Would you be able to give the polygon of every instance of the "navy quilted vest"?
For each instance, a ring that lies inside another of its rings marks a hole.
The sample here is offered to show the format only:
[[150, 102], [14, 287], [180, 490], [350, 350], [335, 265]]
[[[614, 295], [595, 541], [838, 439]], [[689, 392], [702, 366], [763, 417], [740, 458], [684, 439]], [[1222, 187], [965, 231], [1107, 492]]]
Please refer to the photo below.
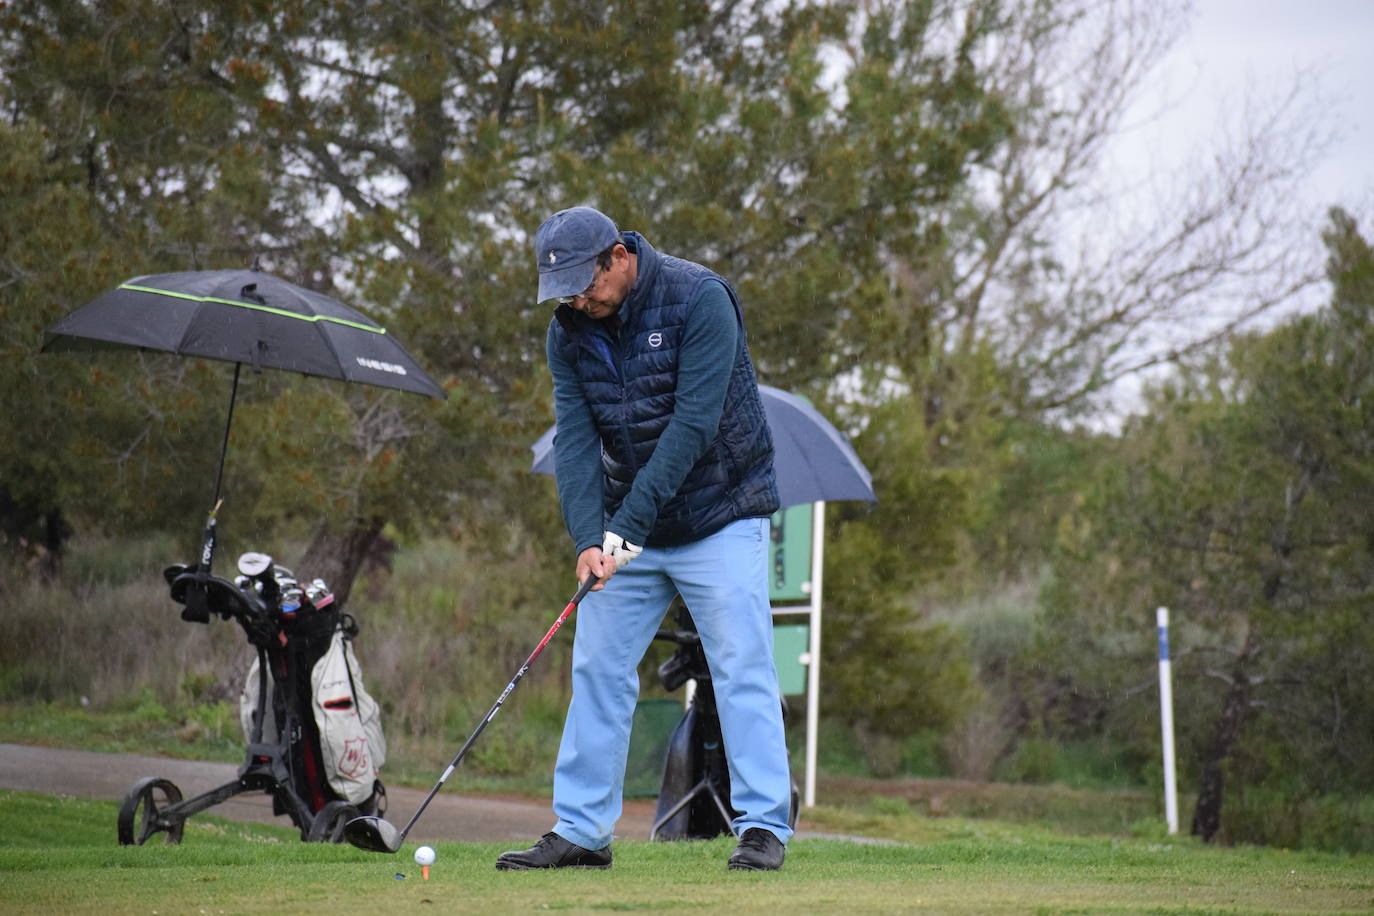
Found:
[[623, 233], [626, 246], [639, 257], [637, 284], [645, 291], [616, 333], [568, 306], [557, 308], [557, 344], [581, 380], [602, 442], [606, 518], [612, 517], [628, 493], [637, 471], [649, 460], [674, 410], [680, 339], [699, 285], [713, 278], [726, 285], [740, 325], [739, 344], [717, 434], [673, 498], [662, 508], [646, 546], [673, 546], [701, 539], [737, 519], [771, 515], [779, 506], [773, 463], [773, 447], [744, 333], [741, 305], [733, 289], [720, 277], [702, 265], [656, 252], [637, 232]]

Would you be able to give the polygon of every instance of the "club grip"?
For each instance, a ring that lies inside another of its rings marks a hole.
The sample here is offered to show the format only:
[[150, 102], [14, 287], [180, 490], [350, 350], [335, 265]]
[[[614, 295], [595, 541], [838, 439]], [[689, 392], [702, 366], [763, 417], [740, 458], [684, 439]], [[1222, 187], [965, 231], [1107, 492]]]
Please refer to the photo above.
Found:
[[590, 575], [580, 586], [578, 590], [570, 601], [570, 605], [576, 606], [597, 583], [600, 579], [595, 575]]

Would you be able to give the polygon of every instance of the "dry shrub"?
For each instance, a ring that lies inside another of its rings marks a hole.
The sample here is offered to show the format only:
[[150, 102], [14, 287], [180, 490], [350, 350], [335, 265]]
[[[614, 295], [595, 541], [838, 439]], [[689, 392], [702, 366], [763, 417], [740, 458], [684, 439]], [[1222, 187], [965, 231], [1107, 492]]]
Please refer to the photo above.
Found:
[[1004, 698], [990, 691], [973, 705], [947, 734], [942, 744], [951, 773], [958, 779], [974, 781], [986, 781], [991, 779], [998, 761], [1005, 755], [1016, 740], [1017, 730]]
[[125, 582], [91, 578], [73, 582], [64, 577], [52, 586], [29, 576], [8, 588], [0, 650], [0, 699], [74, 702], [83, 696], [95, 707], [120, 705], [148, 692], [167, 706], [177, 702], [188, 679], [198, 684], [196, 700], [207, 701], [236, 697], [252, 654], [238, 626], [215, 619], [207, 626], [181, 621], [179, 606], [172, 602], [158, 570], [149, 569]]

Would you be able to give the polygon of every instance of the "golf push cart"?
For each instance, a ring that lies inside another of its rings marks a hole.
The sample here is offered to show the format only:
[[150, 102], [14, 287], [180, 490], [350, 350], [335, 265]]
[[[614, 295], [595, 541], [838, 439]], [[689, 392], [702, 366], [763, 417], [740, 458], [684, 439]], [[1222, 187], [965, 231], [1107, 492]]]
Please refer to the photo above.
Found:
[[180, 843], [186, 819], [238, 794], [261, 791], [272, 796], [274, 815], [288, 815], [304, 842], [340, 842], [346, 822], [363, 815], [382, 815], [386, 805], [385, 787], [375, 776], [386, 754], [375, 703], [363, 688], [350, 643], [359, 627], [319, 578], [302, 589], [290, 571], [262, 553], [245, 553], [238, 562], [240, 575], [232, 583], [195, 566], [174, 565], [163, 571], [174, 601], [184, 606], [181, 619], [207, 624], [212, 614], [238, 622], [258, 655], [245, 686], [241, 712], [247, 741], [246, 756], [235, 780], [187, 800], [170, 780], [152, 776], [138, 781], [125, 798], [118, 815], [118, 839], [122, 845], [142, 845], [158, 832], [166, 833], [166, 843]]
[[[730, 781], [718, 711], [709, 668], [701, 641], [687, 608], [680, 606], [676, 617], [680, 629], [660, 629], [654, 638], [675, 644], [679, 647], [658, 669], [658, 677], [666, 689], [673, 692], [691, 680], [696, 681], [692, 697], [668, 741], [661, 786], [650, 834], [650, 840], [704, 839], [733, 834], [732, 822], [737, 813], [730, 805]], [[789, 826], [795, 829], [799, 812], [800, 792], [794, 780], [790, 792]]]

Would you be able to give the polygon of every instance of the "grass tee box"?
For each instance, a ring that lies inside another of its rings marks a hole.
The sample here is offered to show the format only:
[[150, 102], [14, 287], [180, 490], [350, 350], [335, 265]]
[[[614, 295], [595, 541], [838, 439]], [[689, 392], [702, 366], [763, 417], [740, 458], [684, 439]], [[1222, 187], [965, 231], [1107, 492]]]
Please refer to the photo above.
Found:
[[109, 838], [115, 804], [0, 792], [0, 911], [7, 913], [317, 913], [374, 915], [378, 912], [494, 913], [599, 911], [777, 913], [782, 905], [794, 913], [998, 912], [1229, 913], [1367, 913], [1374, 909], [1374, 857], [1206, 847], [1184, 840], [1065, 837], [1036, 829], [879, 811], [817, 811], [828, 828], [886, 834], [887, 842], [795, 839], [782, 873], [734, 873], [723, 868], [733, 842], [727, 839], [676, 843], [617, 842], [615, 867], [608, 871], [496, 872], [492, 864], [502, 846], [440, 842], [427, 882], [412, 858], [417, 843], [408, 843], [396, 858], [381, 858], [345, 845], [300, 844], [288, 828], [233, 823], [209, 816], [187, 825], [196, 842], [118, 847]]

